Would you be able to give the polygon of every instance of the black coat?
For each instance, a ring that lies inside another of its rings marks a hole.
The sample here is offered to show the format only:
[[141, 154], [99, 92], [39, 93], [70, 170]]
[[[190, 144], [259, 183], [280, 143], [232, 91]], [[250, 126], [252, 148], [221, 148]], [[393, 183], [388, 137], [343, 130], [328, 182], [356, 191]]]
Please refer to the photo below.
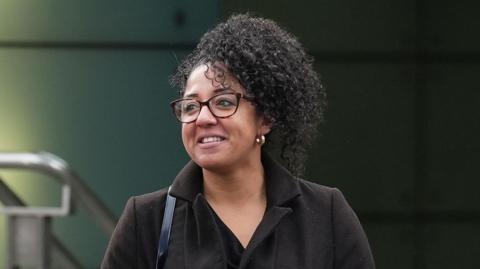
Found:
[[[267, 211], [244, 252], [239, 269], [347, 269], [370, 269], [375, 267], [367, 239], [357, 217], [339, 190], [295, 178], [284, 168], [269, 158], [265, 156], [262, 160], [266, 174], [267, 194]], [[202, 169], [191, 161], [177, 176], [172, 184], [171, 195], [177, 198], [167, 259], [164, 269], [226, 269], [225, 251], [223, 247], [220, 233], [211, 210], [202, 192]], [[166, 197], [166, 189], [152, 193], [130, 198], [112, 236], [102, 263], [101, 269], [140, 268], [155, 268], [156, 254]]]

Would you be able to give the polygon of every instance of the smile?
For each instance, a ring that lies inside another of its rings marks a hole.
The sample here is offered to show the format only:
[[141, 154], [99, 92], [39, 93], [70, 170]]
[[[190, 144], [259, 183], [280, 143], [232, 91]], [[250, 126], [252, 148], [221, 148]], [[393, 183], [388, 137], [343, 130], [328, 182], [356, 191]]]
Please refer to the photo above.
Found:
[[225, 138], [217, 136], [211, 136], [207, 137], [204, 137], [199, 140], [199, 143], [204, 144], [210, 143], [219, 142], [223, 141]]

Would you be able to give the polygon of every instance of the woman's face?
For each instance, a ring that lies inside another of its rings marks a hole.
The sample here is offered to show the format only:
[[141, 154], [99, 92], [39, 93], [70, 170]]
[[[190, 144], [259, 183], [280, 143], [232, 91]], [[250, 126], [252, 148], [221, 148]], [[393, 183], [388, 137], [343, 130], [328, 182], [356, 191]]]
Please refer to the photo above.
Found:
[[[189, 123], [182, 123], [182, 139], [186, 150], [192, 160], [204, 169], [221, 172], [232, 171], [237, 168], [248, 167], [251, 162], [260, 161], [260, 145], [254, 142], [257, 135], [266, 135], [271, 129], [256, 112], [255, 107], [248, 101], [241, 97], [236, 113], [226, 118], [218, 118], [213, 115], [207, 106], [202, 106], [196, 121]], [[227, 92], [236, 92], [246, 94], [245, 90], [240, 84], [226, 69], [222, 64], [215, 64], [214, 68], [210, 65], [202, 64], [192, 71], [186, 83], [184, 96], [200, 101], [204, 101], [217, 94]]]

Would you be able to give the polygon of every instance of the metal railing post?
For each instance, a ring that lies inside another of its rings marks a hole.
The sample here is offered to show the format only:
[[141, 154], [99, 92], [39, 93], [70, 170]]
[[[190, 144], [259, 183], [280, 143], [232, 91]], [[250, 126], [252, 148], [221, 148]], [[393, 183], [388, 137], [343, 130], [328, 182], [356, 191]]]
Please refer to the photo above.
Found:
[[72, 199], [85, 207], [87, 211], [109, 237], [115, 228], [116, 218], [87, 185], [73, 172], [65, 161], [54, 155], [46, 152], [32, 153], [8, 153], [0, 152], [0, 168], [33, 170], [50, 175], [62, 184], [62, 201], [60, 207], [26, 207], [10, 189], [0, 179], [0, 201], [4, 202], [4, 206], [0, 208], [0, 212], [7, 215], [7, 238], [7, 259], [6, 263], [7, 269], [30, 268], [40, 269], [49, 268], [52, 263], [51, 258], [58, 259], [57, 264], [61, 264], [61, 269], [74, 268], [80, 268], [79, 264], [51, 233], [50, 224], [52, 217], [68, 216], [71, 209]]

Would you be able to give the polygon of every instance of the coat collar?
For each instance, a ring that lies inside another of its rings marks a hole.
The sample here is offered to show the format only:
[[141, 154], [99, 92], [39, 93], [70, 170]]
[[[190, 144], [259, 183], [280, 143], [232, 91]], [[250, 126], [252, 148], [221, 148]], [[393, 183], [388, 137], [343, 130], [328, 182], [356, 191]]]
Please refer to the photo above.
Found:
[[[265, 169], [267, 189], [267, 199], [268, 207], [273, 206], [280, 206], [301, 194], [300, 191], [298, 180], [291, 175], [288, 170], [279, 164], [266, 154], [262, 152], [262, 163]], [[203, 193], [203, 175], [201, 167], [200, 167], [191, 160], [178, 174], [174, 180], [171, 190], [171, 195], [188, 201], [193, 202], [199, 194]]]

